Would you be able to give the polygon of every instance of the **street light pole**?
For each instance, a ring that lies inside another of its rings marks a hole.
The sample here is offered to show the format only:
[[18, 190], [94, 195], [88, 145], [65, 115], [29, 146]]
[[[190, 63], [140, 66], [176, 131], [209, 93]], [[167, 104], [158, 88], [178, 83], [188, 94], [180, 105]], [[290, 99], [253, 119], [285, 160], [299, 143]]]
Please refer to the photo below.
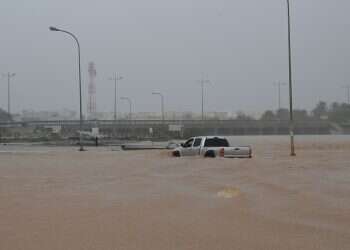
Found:
[[342, 87], [345, 88], [347, 91], [347, 102], [350, 106], [350, 85], [347, 85]]
[[113, 80], [114, 82], [114, 119], [116, 122], [117, 118], [117, 91], [118, 81], [124, 79], [122, 76], [118, 76], [118, 73], [115, 73], [115, 76], [109, 79], [109, 80]]
[[8, 72], [7, 74], [3, 74], [3, 76], [7, 78], [8, 90], [8, 105], [7, 109], [8, 107], [7, 113], [8, 111], [8, 115], [11, 115], [11, 108], [10, 110], [11, 102], [10, 87], [10, 82], [11, 78], [15, 77], [15, 75], [17, 74], [13, 73]]
[[79, 91], [80, 109], [80, 121], [79, 125], [80, 129], [79, 134], [79, 143], [80, 147], [79, 151], [84, 151], [83, 145], [82, 142], [82, 135], [83, 123], [82, 104], [82, 95], [81, 70], [80, 45], [78, 40], [76, 36], [72, 33], [68, 31], [56, 28], [51, 26], [50, 28], [49, 26], [50, 31], [57, 31], [65, 33], [71, 36], [75, 40], [77, 44], [78, 54], [78, 59], [79, 77]]
[[203, 122], [204, 118], [204, 85], [210, 83], [210, 81], [208, 80], [204, 80], [202, 77], [202, 79], [198, 81], [201, 85], [201, 119]]
[[291, 39], [291, 30], [290, 11], [290, 1], [286, 0], [287, 1], [287, 5], [288, 25], [288, 46], [289, 66], [289, 94], [290, 114], [290, 127], [289, 125], [290, 133], [290, 141], [291, 151], [290, 155], [292, 156], [296, 156], [294, 142], [294, 128], [293, 109], [293, 96], [292, 79], [293, 81], [292, 74], [292, 58]]
[[131, 122], [132, 118], [132, 102], [130, 98], [128, 97], [122, 97], [119, 99], [128, 101], [129, 105], [129, 119]]
[[159, 95], [161, 98], [161, 107], [162, 119], [163, 123], [165, 119], [164, 110], [164, 96], [159, 92], [152, 92], [153, 95]]
[[201, 81], [201, 119], [204, 120], [204, 83], [205, 82]]
[[278, 90], [278, 110], [282, 109], [281, 108], [281, 86], [285, 86], [287, 84], [282, 82], [278, 82], [273, 84], [276, 86], [277, 86]]

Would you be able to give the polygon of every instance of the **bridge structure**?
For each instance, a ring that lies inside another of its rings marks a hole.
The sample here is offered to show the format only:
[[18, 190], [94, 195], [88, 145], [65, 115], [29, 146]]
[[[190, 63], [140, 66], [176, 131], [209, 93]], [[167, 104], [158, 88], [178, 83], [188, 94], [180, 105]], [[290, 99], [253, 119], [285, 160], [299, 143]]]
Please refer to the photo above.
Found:
[[[94, 128], [99, 128], [99, 133], [107, 137], [122, 138], [139, 138], [162, 137], [182, 138], [191, 136], [202, 135], [281, 135], [289, 133], [289, 121], [275, 120], [268, 121], [254, 120], [162, 120], [84, 120], [83, 127], [83, 131], [90, 131]], [[59, 128], [59, 133], [63, 136], [75, 136], [79, 131], [79, 120], [58, 120], [54, 121], [37, 121], [15, 122], [0, 122], [0, 130], [4, 131], [39, 130], [53, 128]], [[333, 127], [330, 122], [318, 120], [316, 121], [295, 121], [295, 134], [331, 134]]]

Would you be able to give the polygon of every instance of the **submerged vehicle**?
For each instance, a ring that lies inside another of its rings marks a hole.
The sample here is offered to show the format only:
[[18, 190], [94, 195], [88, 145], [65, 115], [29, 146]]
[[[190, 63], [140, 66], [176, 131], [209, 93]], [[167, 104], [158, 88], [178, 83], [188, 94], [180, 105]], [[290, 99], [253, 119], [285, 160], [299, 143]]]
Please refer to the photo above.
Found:
[[189, 138], [186, 142], [181, 144], [181, 146], [174, 149], [172, 153], [173, 157], [190, 156], [194, 156], [198, 155], [206, 157], [210, 157], [215, 158], [213, 157], [237, 158], [252, 158], [252, 150], [250, 146], [243, 146], [231, 147], [227, 139], [223, 137], [211, 136], [202, 136], [200, 137], [195, 137]]

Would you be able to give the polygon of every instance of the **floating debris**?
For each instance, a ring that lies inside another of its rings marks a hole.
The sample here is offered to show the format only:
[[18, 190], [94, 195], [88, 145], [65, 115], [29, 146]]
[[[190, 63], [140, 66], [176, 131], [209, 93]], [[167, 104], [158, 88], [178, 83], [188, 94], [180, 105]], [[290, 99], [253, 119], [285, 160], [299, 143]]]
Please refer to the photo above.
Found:
[[241, 193], [239, 189], [237, 188], [225, 188], [225, 189], [220, 191], [217, 193], [218, 197], [229, 199], [229, 198], [233, 198], [238, 197]]

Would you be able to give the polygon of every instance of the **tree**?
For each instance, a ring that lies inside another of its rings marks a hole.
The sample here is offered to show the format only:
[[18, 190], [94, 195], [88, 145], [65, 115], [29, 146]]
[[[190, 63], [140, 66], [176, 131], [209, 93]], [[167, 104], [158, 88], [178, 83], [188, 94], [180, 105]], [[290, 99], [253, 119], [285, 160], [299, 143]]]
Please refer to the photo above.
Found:
[[260, 119], [261, 120], [267, 121], [276, 120], [276, 116], [273, 111], [269, 110], [268, 110], [264, 112]]
[[279, 109], [276, 114], [276, 118], [280, 120], [289, 120], [289, 110], [287, 109], [281, 108], [283, 109]]
[[254, 118], [250, 116], [245, 114], [244, 112], [241, 111], [237, 112], [237, 114], [235, 120], [239, 120], [248, 121], [255, 120]]
[[328, 110], [327, 103], [323, 101], [320, 101], [312, 111], [312, 113], [314, 117], [319, 119], [320, 118], [323, 116], [327, 116]]
[[330, 120], [337, 123], [345, 123], [350, 121], [350, 105], [345, 103], [342, 103], [342, 104], [334, 102], [335, 103], [332, 103], [331, 107], [328, 113], [329, 119]]
[[191, 112], [187, 112], [183, 114], [183, 119], [186, 120], [193, 120], [194, 118], [193, 114]]
[[11, 114], [10, 116], [7, 112], [0, 108], [0, 121], [12, 121], [12, 119]]
[[294, 118], [295, 120], [302, 121], [309, 120], [310, 118], [307, 111], [305, 110], [294, 110], [293, 112]]
[[334, 101], [331, 105], [330, 113], [331, 112], [335, 112], [340, 109], [340, 105], [341, 106], [339, 103], [335, 102]]

